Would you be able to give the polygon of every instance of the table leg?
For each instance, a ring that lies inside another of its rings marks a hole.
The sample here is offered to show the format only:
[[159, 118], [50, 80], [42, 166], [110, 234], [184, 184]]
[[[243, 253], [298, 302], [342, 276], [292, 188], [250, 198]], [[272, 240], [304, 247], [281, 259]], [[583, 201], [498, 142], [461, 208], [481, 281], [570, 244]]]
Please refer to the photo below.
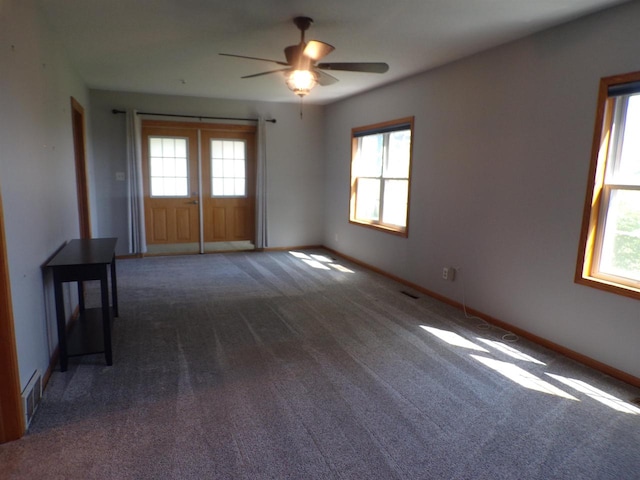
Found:
[[60, 363], [61, 372], [67, 371], [68, 362], [66, 339], [66, 319], [61, 281], [57, 277], [56, 273], [54, 271], [54, 291], [56, 307], [56, 315], [58, 334], [58, 348]]
[[78, 297], [79, 311], [82, 313], [85, 309], [85, 305], [84, 298], [85, 300], [84, 291], [84, 285], [82, 281], [78, 281], [77, 283]]
[[111, 264], [111, 277], [112, 299], [112, 304], [114, 313], [114, 317], [118, 317], [119, 315], [118, 307], [117, 290], [116, 267], [116, 259], [114, 254]]
[[102, 310], [103, 332], [105, 355], [106, 362], [109, 366], [113, 365], [112, 357], [111, 334], [111, 324], [108, 289], [108, 281], [106, 267], [105, 265], [104, 275], [101, 279], [101, 294]]

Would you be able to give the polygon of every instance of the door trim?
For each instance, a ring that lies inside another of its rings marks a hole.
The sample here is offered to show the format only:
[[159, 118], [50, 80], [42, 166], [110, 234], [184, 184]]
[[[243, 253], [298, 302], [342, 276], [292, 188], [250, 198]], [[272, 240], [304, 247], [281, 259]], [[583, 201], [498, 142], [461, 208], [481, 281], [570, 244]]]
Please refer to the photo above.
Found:
[[20, 383], [12, 304], [9, 272], [6, 247], [2, 199], [0, 194], [0, 444], [21, 438], [25, 431], [24, 417], [20, 387]]
[[91, 224], [90, 215], [86, 152], [86, 141], [85, 112], [83, 107], [74, 97], [70, 97], [75, 165], [78, 207], [80, 236], [83, 239], [91, 238]]

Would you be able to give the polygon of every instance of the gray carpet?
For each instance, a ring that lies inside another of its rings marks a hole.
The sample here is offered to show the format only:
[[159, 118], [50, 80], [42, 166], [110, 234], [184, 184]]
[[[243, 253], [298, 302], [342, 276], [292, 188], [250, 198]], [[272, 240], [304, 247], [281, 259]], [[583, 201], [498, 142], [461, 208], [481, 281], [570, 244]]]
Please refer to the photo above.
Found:
[[67, 373], [54, 372], [28, 434], [23, 439], [0, 446], [1, 479], [629, 479], [640, 478], [640, 409], [627, 402], [640, 394], [638, 390], [525, 341], [506, 343], [501, 330], [480, 328], [479, 322], [428, 297], [413, 298], [401, 292], [407, 288], [337, 258], [333, 263], [326, 252], [307, 252], [306, 258], [285, 252], [255, 252], [123, 260], [118, 262], [120, 317], [114, 323], [114, 366], [106, 367], [102, 355], [72, 358]]

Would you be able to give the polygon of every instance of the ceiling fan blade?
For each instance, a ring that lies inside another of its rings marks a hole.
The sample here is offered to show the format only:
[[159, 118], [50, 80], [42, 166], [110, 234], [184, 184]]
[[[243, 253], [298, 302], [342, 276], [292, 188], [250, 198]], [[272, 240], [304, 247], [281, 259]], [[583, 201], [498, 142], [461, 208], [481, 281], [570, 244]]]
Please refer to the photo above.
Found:
[[317, 61], [324, 57], [333, 51], [336, 48], [331, 45], [320, 41], [312, 40], [309, 41], [304, 49], [303, 54], [307, 57], [315, 61]]
[[275, 73], [282, 72], [290, 70], [290, 68], [282, 68], [284, 69], [280, 69], [268, 71], [250, 75], [242, 76], [241, 78], [243, 79], [256, 77], [270, 74]]
[[288, 66], [288, 64], [284, 62], [270, 59], [266, 59], [262, 58], [246, 56], [238, 55], [233, 54], [219, 53], [219, 55], [224, 56], [239, 58], [254, 60], [264, 61], [274, 63], [279, 65]]
[[335, 83], [339, 81], [337, 78], [332, 76], [325, 72], [315, 69], [314, 70], [315, 75], [316, 73], [316, 78], [319, 85], [322, 86], [327, 86]]
[[315, 66], [318, 68], [325, 70], [335, 70], [356, 72], [375, 73], [386, 73], [389, 69], [388, 64], [379, 62], [361, 62], [357, 63], [321, 63]]

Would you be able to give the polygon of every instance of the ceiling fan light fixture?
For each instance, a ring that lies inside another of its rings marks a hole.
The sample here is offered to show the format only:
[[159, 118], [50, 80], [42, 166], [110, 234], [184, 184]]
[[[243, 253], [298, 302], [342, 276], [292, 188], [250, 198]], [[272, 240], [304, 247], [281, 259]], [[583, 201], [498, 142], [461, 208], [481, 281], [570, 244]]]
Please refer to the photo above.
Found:
[[313, 71], [307, 70], [293, 70], [288, 75], [286, 81], [288, 88], [294, 92], [297, 96], [304, 97], [317, 85], [317, 76]]

